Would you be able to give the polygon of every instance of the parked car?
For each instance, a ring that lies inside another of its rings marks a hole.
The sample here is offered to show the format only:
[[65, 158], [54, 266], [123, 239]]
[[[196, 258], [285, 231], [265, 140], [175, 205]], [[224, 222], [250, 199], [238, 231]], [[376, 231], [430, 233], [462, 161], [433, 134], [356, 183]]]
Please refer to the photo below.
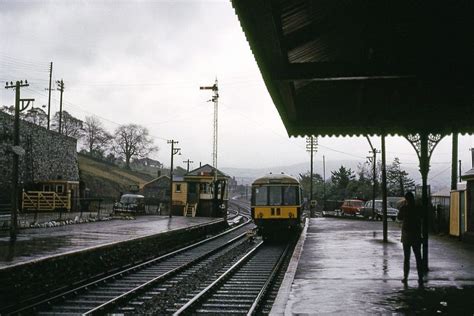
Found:
[[341, 214], [342, 216], [349, 215], [356, 216], [361, 214], [360, 209], [364, 207], [364, 201], [360, 200], [352, 199], [347, 199], [349, 200], [344, 200], [344, 201], [340, 209], [341, 209]]
[[116, 202], [113, 207], [114, 212], [122, 212], [139, 213], [143, 213], [145, 210], [144, 196], [143, 195], [133, 194], [123, 194], [121, 197], [120, 202]]
[[[375, 206], [374, 210], [375, 214], [372, 213], [373, 211], [372, 205], [373, 201], [371, 200], [367, 202], [366, 202], [365, 206], [361, 209], [361, 213], [364, 217], [365, 218], [371, 219], [382, 220], [383, 219], [382, 200], [375, 200]], [[398, 209], [394, 208], [395, 207], [390, 207], [389, 203], [387, 203], [387, 217], [393, 219], [391, 220], [395, 221], [398, 215]]]

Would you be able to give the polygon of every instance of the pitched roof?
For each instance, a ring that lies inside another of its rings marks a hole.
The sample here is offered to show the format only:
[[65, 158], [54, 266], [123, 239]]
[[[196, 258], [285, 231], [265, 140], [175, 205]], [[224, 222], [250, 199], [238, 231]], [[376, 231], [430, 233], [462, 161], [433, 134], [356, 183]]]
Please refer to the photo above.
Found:
[[474, 179], [474, 168], [471, 169], [462, 175], [461, 178], [463, 180], [470, 180]]
[[184, 177], [191, 177], [210, 176], [214, 176], [214, 171], [217, 170], [217, 177], [220, 178], [228, 178], [230, 177], [221, 171], [208, 164], [204, 165], [191, 171], [187, 172]]
[[169, 181], [169, 176], [165, 175], [163, 175], [150, 181], [144, 184], [143, 186], [147, 186], [148, 185], [164, 179], [165, 179]]

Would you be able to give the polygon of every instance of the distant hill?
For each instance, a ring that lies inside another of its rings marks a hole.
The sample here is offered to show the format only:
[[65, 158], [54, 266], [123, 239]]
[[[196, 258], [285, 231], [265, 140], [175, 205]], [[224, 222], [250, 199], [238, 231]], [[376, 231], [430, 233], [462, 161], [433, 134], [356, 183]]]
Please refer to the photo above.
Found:
[[[306, 163], [301, 163], [285, 166], [280, 166], [264, 168], [258, 168], [254, 169], [248, 168], [219, 168], [224, 172], [230, 176], [235, 177], [239, 185], [240, 184], [250, 184], [257, 178], [267, 174], [270, 172], [275, 173], [283, 172], [286, 174], [298, 177], [300, 173], [307, 173], [310, 169], [309, 161]], [[432, 187], [432, 192], [450, 186], [450, 170], [449, 166], [435, 164], [430, 167], [430, 183]], [[326, 160], [326, 179], [331, 178], [331, 171], [337, 170], [342, 165], [347, 168], [351, 168], [353, 171], [357, 171], [360, 161], [354, 160]], [[403, 165], [403, 159], [402, 162], [402, 168], [409, 173], [409, 176], [414, 179], [416, 184], [421, 184], [421, 177], [417, 165], [413, 164], [407, 165]], [[314, 172], [323, 175], [323, 167], [321, 161], [315, 161], [313, 166]], [[391, 163], [393, 161], [387, 161], [387, 165]]]
[[78, 160], [81, 179], [90, 190], [91, 197], [119, 198], [120, 192], [128, 192], [130, 185], [139, 185], [140, 188], [146, 183], [152, 180], [154, 177], [149, 174], [125, 169], [110, 163], [82, 154], [78, 153]]

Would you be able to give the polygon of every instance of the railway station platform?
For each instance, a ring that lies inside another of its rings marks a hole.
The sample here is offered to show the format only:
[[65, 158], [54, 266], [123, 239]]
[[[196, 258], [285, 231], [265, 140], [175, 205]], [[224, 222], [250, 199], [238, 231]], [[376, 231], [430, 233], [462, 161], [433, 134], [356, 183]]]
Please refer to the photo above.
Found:
[[401, 282], [403, 275], [403, 252], [400, 237], [401, 223], [389, 222], [388, 243], [382, 243], [382, 222], [378, 222], [336, 218], [311, 218], [301, 237], [271, 312], [272, 315], [355, 314], [415, 314], [474, 314], [474, 245], [464, 243], [447, 236], [430, 236], [429, 245], [429, 271], [425, 278], [425, 285], [418, 288], [415, 260], [412, 253], [409, 282], [406, 288]]
[[226, 220], [213, 218], [150, 216], [138, 216], [134, 219], [119, 219], [45, 228], [21, 229], [15, 242], [10, 242], [8, 231], [1, 231], [0, 236], [0, 300], [3, 308], [28, 305], [30, 300], [45, 296], [51, 296], [59, 289], [76, 285], [87, 280], [100, 278], [128, 266], [148, 260], [164, 254], [223, 230], [227, 225]]
[[63, 255], [131, 240], [132, 239], [142, 238], [220, 222], [221, 219], [198, 217], [187, 217], [177, 216], [170, 218], [166, 216], [139, 216], [134, 219], [116, 219], [55, 227], [24, 229], [20, 230], [16, 241], [11, 243], [9, 237], [9, 231], [0, 231], [0, 270], [4, 268], [45, 259], [50, 257]]

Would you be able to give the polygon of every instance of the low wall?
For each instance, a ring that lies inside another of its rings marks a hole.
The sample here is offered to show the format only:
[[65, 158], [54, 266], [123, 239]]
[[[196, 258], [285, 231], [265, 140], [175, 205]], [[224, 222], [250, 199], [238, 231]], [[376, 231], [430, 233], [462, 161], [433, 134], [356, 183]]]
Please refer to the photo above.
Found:
[[[203, 238], [207, 235], [222, 231], [226, 226], [226, 222], [222, 220], [210, 223], [134, 239], [123, 242], [115, 243], [84, 250], [56, 256], [0, 269], [0, 314], [11, 306], [26, 305], [25, 301], [37, 296], [49, 296], [58, 288], [71, 287], [86, 279], [97, 278], [113, 272], [128, 264], [138, 263], [169, 252]], [[6, 301], [10, 304], [5, 305]]]

